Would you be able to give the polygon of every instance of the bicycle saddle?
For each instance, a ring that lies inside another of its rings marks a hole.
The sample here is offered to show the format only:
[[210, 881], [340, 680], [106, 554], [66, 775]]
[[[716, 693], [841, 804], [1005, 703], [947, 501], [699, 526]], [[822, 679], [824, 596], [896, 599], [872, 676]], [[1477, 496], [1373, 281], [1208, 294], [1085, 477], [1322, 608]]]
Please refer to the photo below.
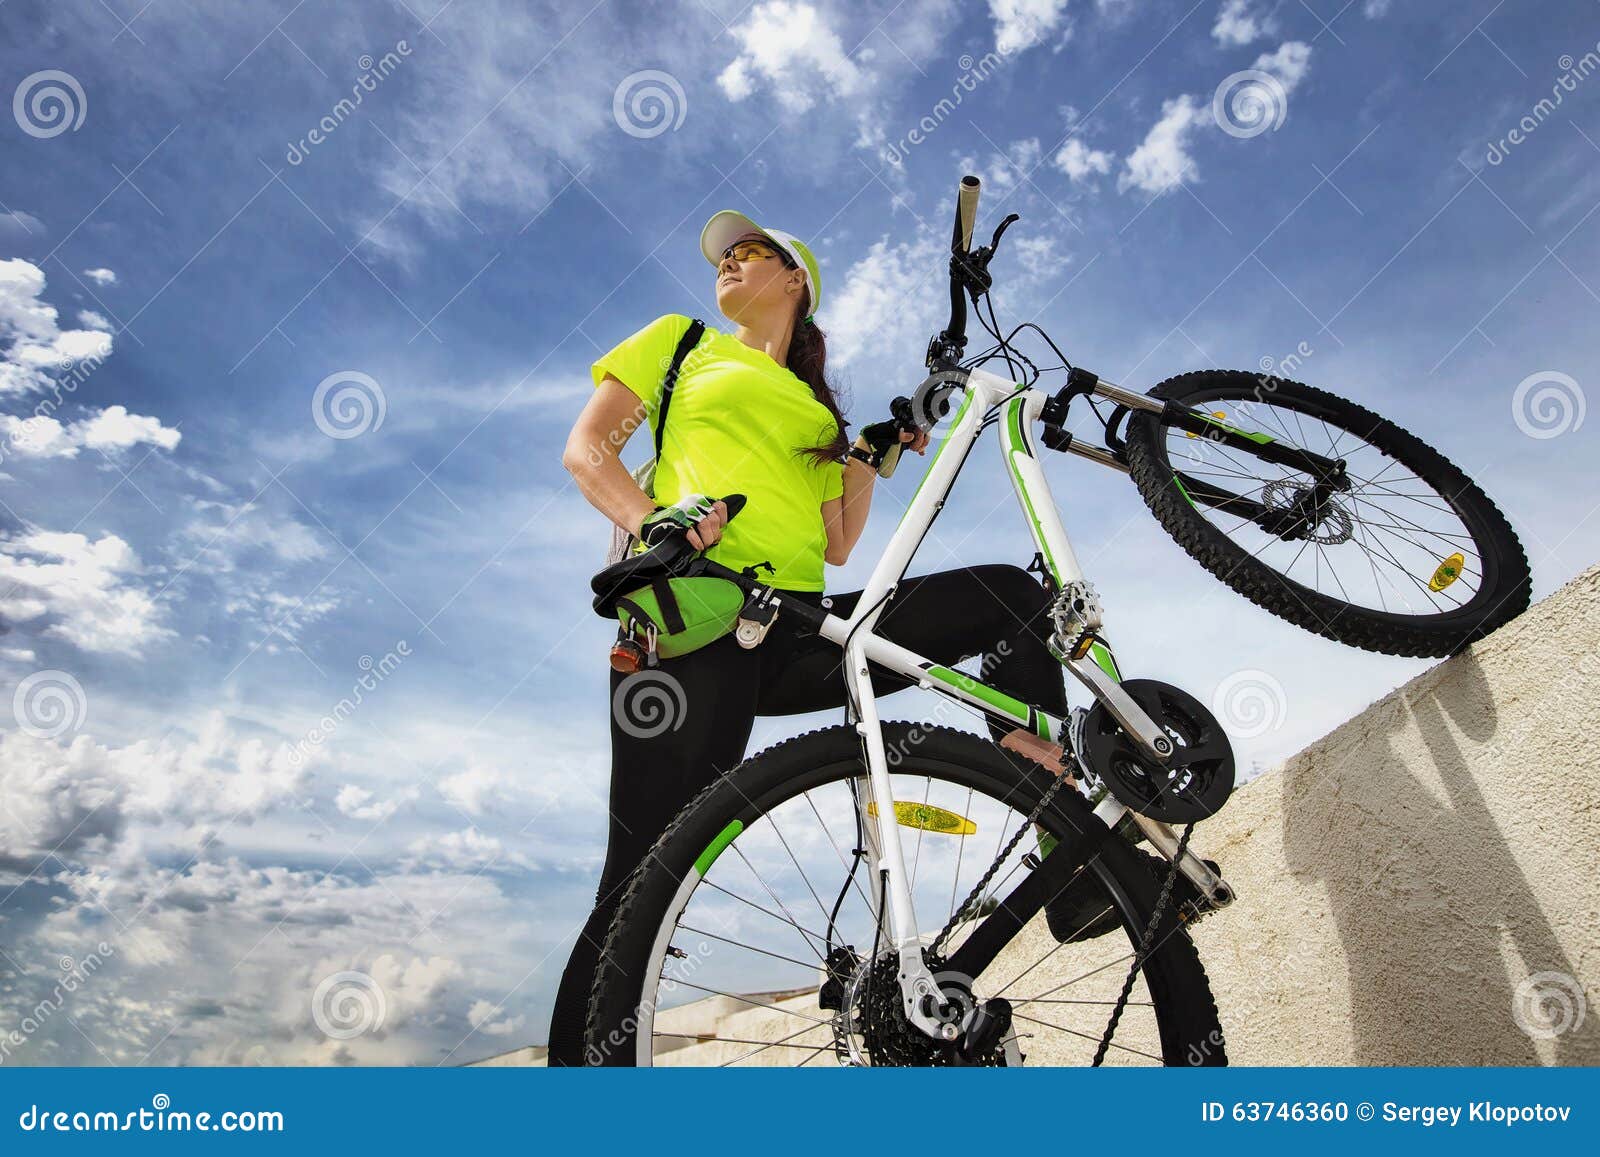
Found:
[[[659, 578], [670, 577], [691, 577], [702, 557], [689, 542], [686, 535], [679, 533], [670, 536], [647, 551], [627, 557], [595, 574], [590, 583], [595, 597], [592, 607], [603, 618], [615, 617], [617, 599]], [[746, 503], [743, 495], [733, 494], [724, 498], [730, 521]]]

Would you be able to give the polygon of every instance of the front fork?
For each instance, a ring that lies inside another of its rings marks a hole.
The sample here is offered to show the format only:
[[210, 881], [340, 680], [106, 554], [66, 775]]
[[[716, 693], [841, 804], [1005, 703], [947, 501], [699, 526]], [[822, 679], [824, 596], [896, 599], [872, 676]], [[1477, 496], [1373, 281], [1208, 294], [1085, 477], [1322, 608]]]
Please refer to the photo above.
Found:
[[903, 1007], [909, 1021], [934, 1039], [953, 1043], [959, 1036], [962, 1026], [934, 1015], [945, 999], [923, 956], [923, 942], [917, 926], [881, 728], [862, 641], [857, 637], [848, 644], [845, 652], [848, 674], [859, 714], [855, 725], [867, 757], [870, 810], [859, 798], [857, 806], [867, 813], [859, 816], [875, 870], [884, 886], [869, 889], [870, 896], [884, 895], [884, 907], [873, 914], [897, 954]]

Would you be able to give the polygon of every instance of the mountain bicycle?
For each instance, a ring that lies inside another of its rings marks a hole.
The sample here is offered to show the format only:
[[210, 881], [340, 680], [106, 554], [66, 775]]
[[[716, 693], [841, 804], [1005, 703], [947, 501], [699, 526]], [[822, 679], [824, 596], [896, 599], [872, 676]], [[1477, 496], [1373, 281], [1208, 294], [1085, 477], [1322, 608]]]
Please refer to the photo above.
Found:
[[[1220, 723], [1193, 695], [1154, 679], [1124, 678], [1103, 630], [1101, 602], [1079, 566], [1038, 459], [1038, 443], [1128, 473], [1153, 514], [1184, 549], [1230, 587], [1278, 616], [1345, 644], [1408, 656], [1453, 654], [1527, 608], [1529, 565], [1507, 519], [1462, 471], [1410, 434], [1358, 405], [1297, 382], [1232, 370], [1183, 374], [1139, 395], [1071, 364], [1032, 322], [1000, 335], [987, 268], [1015, 214], [1001, 221], [988, 246], [971, 247], [980, 184], [970, 175], [959, 186], [950, 260], [951, 319], [928, 345], [926, 380], [864, 434], [894, 454], [900, 429], [939, 430], [938, 449], [850, 617], [841, 618], [698, 555], [679, 537], [625, 563], [633, 582], [694, 570], [737, 580], [750, 596], [739, 626], [757, 640], [774, 614], [792, 616], [844, 650], [848, 722], [784, 741], [748, 759], [686, 805], [633, 875], [610, 929], [590, 999], [586, 1040], [589, 1064], [1001, 1065], [1124, 1062], [1190, 1065], [1227, 1063], [1223, 1028], [1188, 926], [1233, 901], [1233, 889], [1191, 845], [1196, 824], [1224, 807], [1234, 787], [1233, 751]], [[1061, 718], [888, 641], [873, 629], [982, 433], [991, 427], [1035, 546], [1040, 578], [1052, 595], [1050, 648], [1092, 700]], [[1010, 728], [1002, 743], [949, 725], [881, 720], [869, 671], [873, 666], [904, 676], [949, 704]], [[1110, 922], [1111, 935], [1052, 935], [1037, 917], [1054, 896], [1093, 888], [1089, 922]], [[1066, 430], [1068, 408], [1081, 397], [1103, 420], [1103, 447]], [[1035, 330], [1062, 363], [1042, 371], [1012, 345], [1021, 330]], [[968, 297], [995, 347], [964, 359]], [[1161, 853], [1159, 872], [1134, 848], [1130, 833]], [[1043, 372], [1066, 372], [1054, 395], [1035, 387]], [[723, 1012], [714, 1032], [702, 1016], [710, 1002]], [[982, 367], [1003, 361], [1010, 378]]]

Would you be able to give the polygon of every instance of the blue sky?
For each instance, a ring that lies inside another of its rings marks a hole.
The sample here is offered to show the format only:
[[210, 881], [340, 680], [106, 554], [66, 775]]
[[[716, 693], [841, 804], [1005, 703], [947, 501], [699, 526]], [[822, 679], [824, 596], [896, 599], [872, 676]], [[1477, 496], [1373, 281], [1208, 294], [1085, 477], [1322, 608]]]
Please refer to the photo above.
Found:
[[[1540, 597], [1597, 559], [1592, 426], [1581, 421], [1596, 362], [1600, 162], [1600, 8], [1590, 2], [1512, 4], [1235, 0], [627, 4], [11, 1], [0, 8], [0, 77], [14, 101], [0, 130], [0, 677], [7, 703], [64, 703], [67, 716], [0, 720], [0, 1017], [37, 1004], [71, 961], [101, 952], [109, 963], [3, 1057], [30, 1063], [455, 1063], [543, 1039], [553, 987], [599, 870], [607, 773], [605, 625], [587, 611], [586, 580], [604, 552], [605, 528], [558, 462], [596, 354], [663, 312], [720, 320], [697, 234], [711, 212], [730, 207], [809, 239], [821, 259], [832, 368], [859, 426], [913, 386], [942, 305], [940, 247], [960, 173], [984, 176], [983, 220], [1022, 213], [995, 268], [1001, 320], [1037, 319], [1076, 362], [1138, 389], [1202, 366], [1251, 367], [1305, 349], [1298, 376], [1384, 412], [1456, 459], [1507, 511], [1528, 548]], [[1238, 681], [1269, 688], [1267, 725], [1242, 720], [1241, 764], [1272, 765], [1424, 667], [1348, 650], [1272, 620], [1214, 582], [1167, 540], [1125, 479], [1060, 459], [1047, 468], [1127, 671], [1180, 683], [1205, 700]], [[1031, 557], [997, 462], [976, 460], [913, 569]], [[385, 994], [384, 1029], [341, 1041], [320, 1032], [312, 1008], [319, 984], [348, 971], [367, 975]], [[916, 480], [905, 470], [879, 489], [867, 537], [830, 587], [858, 588]], [[1213, 111], [1219, 86], [1253, 68], [1273, 104], [1262, 132]], [[1518, 384], [1558, 382], [1554, 416], [1515, 409]], [[306, 738], [365, 675], [359, 708], [325, 735]], [[762, 746], [824, 719], [766, 719], [751, 743]], [[338, 414], [325, 403], [348, 388], [372, 407]]]

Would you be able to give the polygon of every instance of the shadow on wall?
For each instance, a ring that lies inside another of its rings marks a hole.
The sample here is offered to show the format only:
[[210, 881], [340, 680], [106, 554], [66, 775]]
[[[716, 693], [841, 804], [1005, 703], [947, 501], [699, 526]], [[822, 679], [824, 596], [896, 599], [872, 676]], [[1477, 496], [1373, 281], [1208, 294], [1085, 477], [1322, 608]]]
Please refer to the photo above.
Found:
[[[1530, 973], [1553, 972], [1579, 978], [1484, 792], [1522, 796], [1518, 807], [1498, 809], [1529, 825], [1512, 833], [1525, 862], [1536, 863], [1551, 846], [1575, 901], [1592, 890], [1592, 850], [1574, 842], [1582, 809], [1593, 806], [1589, 759], [1546, 759], [1551, 728], [1561, 729], [1579, 749], [1594, 732], [1593, 684], [1574, 677], [1556, 685], [1538, 684], [1522, 697], [1501, 695], [1502, 720], [1478, 654], [1466, 653], [1432, 670], [1371, 712], [1371, 729], [1316, 748], [1285, 765], [1283, 847], [1294, 876], [1322, 882], [1348, 965], [1354, 1064], [1592, 1064], [1600, 1062], [1600, 1033], [1592, 1015], [1570, 1033], [1537, 1043], [1512, 1016], [1517, 987]], [[1570, 916], [1586, 921], [1581, 901]]]

